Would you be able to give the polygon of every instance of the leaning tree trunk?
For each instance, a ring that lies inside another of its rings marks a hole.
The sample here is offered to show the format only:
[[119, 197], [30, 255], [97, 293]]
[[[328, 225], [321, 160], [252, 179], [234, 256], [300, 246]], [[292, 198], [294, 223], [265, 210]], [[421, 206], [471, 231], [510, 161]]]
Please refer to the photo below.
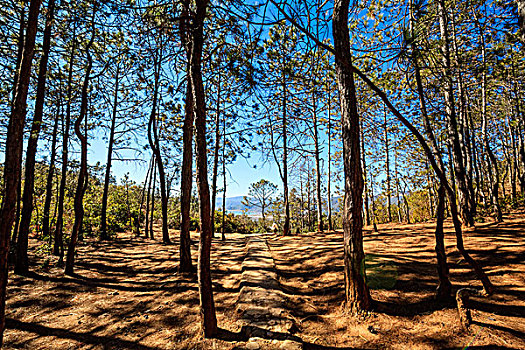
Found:
[[214, 337], [218, 331], [215, 305], [213, 295], [210, 265], [211, 241], [212, 237], [210, 211], [210, 193], [208, 181], [206, 131], [206, 112], [205, 93], [203, 84], [201, 67], [204, 38], [204, 22], [208, 4], [208, 0], [196, 0], [196, 10], [193, 22], [193, 29], [190, 72], [195, 115], [196, 139], [197, 181], [198, 185], [201, 227], [199, 248], [198, 269], [198, 280], [202, 331], [206, 338]]
[[103, 192], [102, 201], [101, 218], [100, 239], [105, 240], [109, 239], [109, 235], [107, 231], [107, 206], [112, 162], [112, 158], [114, 143], [115, 132], [117, 115], [118, 99], [119, 83], [120, 82], [119, 78], [120, 69], [118, 61], [117, 64], [115, 78], [115, 86], [113, 100], [112, 116], [110, 130], [108, 146], [107, 158]]
[[2, 192], [2, 203], [0, 209], [0, 320], [0, 347], [2, 346], [3, 340], [3, 334], [5, 327], [5, 312], [6, 290], [8, 278], [8, 266], [7, 264], [11, 231], [14, 220], [17, 195], [21, 171], [21, 156], [23, 148], [23, 135], [24, 127], [27, 111], [27, 99], [37, 28], [41, 0], [32, 0], [30, 5], [24, 47], [20, 68], [19, 78], [15, 88], [15, 93], [14, 104], [8, 126], [5, 147], [4, 180]]
[[92, 69], [92, 57], [90, 51], [94, 41], [95, 35], [95, 18], [96, 8], [94, 6], [91, 24], [92, 28], [91, 38], [86, 47], [87, 61], [86, 70], [81, 93], [81, 104], [80, 113], [74, 125], [75, 134], [80, 141], [81, 147], [81, 153], [80, 166], [75, 195], [74, 200], [74, 220], [73, 229], [70, 238], [66, 259], [65, 274], [69, 275], [73, 275], [76, 247], [77, 242], [82, 228], [84, 213], [83, 199], [86, 190], [88, 145], [87, 134], [84, 134], [81, 128], [84, 120], [88, 118], [88, 94], [90, 74]]
[[15, 272], [19, 274], [24, 274], [28, 272], [29, 266], [27, 250], [28, 246], [29, 226], [30, 226], [33, 209], [33, 200], [35, 176], [35, 161], [39, 137], [43, 116], [43, 111], [45, 95], [45, 87], [47, 75], [47, 66], [49, 55], [51, 40], [51, 33], [53, 22], [55, 4], [55, 0], [49, 0], [46, 22], [43, 39], [42, 56], [40, 61], [37, 85], [37, 89], [33, 119], [30, 137], [27, 146], [25, 168], [25, 177], [21, 218], [16, 248]]
[[357, 101], [353, 71], [348, 66], [352, 61], [349, 38], [348, 17], [349, 0], [334, 0], [333, 23], [332, 27], [334, 40], [334, 49], [338, 55], [335, 61], [337, 80], [340, 96], [343, 148], [345, 191], [345, 201], [343, 217], [344, 241], [344, 259], [345, 293], [346, 308], [354, 313], [371, 308], [371, 299], [365, 276], [365, 256], [363, 248], [363, 231], [362, 204], [363, 180], [360, 151], [360, 129], [359, 116], [357, 112]]

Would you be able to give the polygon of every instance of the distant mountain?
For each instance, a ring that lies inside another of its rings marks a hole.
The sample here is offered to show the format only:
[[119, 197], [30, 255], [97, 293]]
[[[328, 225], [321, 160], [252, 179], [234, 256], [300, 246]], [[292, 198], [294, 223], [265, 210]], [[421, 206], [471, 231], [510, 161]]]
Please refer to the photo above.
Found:
[[[241, 214], [242, 211], [245, 210], [247, 211], [248, 215], [256, 215], [261, 213], [261, 209], [253, 206], [246, 206], [242, 204], [242, 199], [243, 201], [244, 196], [237, 196], [233, 197], [226, 197], [226, 209], [228, 212], [232, 212], [236, 214]], [[343, 197], [334, 196], [332, 199], [332, 208], [333, 212], [339, 212], [339, 199]], [[216, 200], [216, 208], [221, 210], [222, 206], [222, 197], [218, 197]]]
[[[242, 204], [242, 199], [243, 201], [244, 196], [236, 196], [234, 197], [226, 197], [226, 210], [230, 212], [235, 212], [233, 213], [240, 214], [243, 210], [247, 210], [251, 214], [259, 214], [261, 209], [251, 206], [246, 206]], [[222, 197], [218, 197], [216, 200], [216, 208], [222, 208]]]

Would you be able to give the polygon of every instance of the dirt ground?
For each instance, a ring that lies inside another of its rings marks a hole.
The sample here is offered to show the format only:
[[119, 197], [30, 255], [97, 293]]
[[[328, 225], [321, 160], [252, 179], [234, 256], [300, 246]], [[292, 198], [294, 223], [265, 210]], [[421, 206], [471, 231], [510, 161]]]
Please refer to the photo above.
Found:
[[[482, 265], [497, 289], [495, 295], [489, 298], [472, 298], [474, 324], [469, 334], [460, 328], [454, 302], [437, 304], [432, 298], [437, 283], [434, 252], [433, 224], [401, 225], [379, 225], [379, 233], [365, 232], [365, 250], [367, 254], [367, 275], [376, 310], [356, 318], [343, 313], [340, 306], [344, 298], [342, 266], [342, 232], [271, 238], [269, 244], [287, 303], [286, 308], [297, 325], [294, 335], [304, 342], [305, 349], [525, 349], [525, 214], [514, 214], [501, 224], [488, 223], [478, 224], [475, 230], [465, 233], [466, 246]], [[244, 256], [245, 237], [236, 234], [227, 236], [227, 241], [214, 240], [212, 257], [215, 298], [219, 326], [229, 340], [203, 340], [200, 334], [197, 282], [195, 278], [176, 274], [178, 245], [163, 245], [160, 240], [151, 240], [122, 235], [113, 242], [84, 241], [79, 248], [75, 277], [63, 276], [63, 270], [55, 267], [56, 258], [43, 254], [37, 241], [31, 245], [33, 274], [24, 277], [10, 274], [6, 316], [5, 349], [244, 349], [247, 343], [235, 337], [240, 331], [236, 303], [240, 290], [241, 266]], [[447, 224], [446, 245], [454, 288], [480, 285], [470, 269], [454, 249], [455, 241]], [[193, 247], [193, 257], [198, 256], [196, 243]]]

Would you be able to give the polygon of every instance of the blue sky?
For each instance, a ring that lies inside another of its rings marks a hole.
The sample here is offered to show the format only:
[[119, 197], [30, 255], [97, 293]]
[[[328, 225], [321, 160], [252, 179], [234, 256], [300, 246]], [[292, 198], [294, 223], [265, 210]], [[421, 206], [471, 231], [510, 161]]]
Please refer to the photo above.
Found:
[[[248, 189], [251, 183], [256, 182], [263, 178], [268, 180], [279, 186], [282, 189], [281, 181], [276, 166], [270, 163], [262, 164], [259, 159], [259, 154], [254, 154], [253, 157], [247, 160], [240, 156], [234, 163], [227, 166], [229, 173], [227, 176], [227, 197], [242, 196], [248, 194]], [[118, 181], [127, 173], [129, 172], [130, 179], [138, 183], [143, 182], [147, 171], [147, 166], [146, 162], [131, 162], [113, 161], [112, 174]], [[107, 141], [103, 141], [100, 137], [92, 141], [91, 139], [88, 159], [91, 166], [98, 162], [105, 165], [107, 154]], [[220, 177], [218, 186], [222, 188], [222, 177]], [[253, 164], [257, 164], [257, 169], [253, 168]], [[177, 193], [178, 183], [174, 189]]]

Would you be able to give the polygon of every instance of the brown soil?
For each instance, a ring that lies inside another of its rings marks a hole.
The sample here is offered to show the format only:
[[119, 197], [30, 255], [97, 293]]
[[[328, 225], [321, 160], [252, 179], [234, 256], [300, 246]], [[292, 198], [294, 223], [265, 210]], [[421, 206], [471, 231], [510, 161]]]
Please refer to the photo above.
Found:
[[[340, 306], [344, 297], [342, 267], [342, 233], [328, 233], [286, 237], [274, 237], [269, 241], [287, 303], [286, 307], [298, 326], [293, 336], [302, 339], [305, 348], [416, 349], [466, 348], [473, 349], [525, 349], [525, 247], [524, 243], [525, 215], [516, 214], [501, 224], [479, 224], [475, 230], [465, 234], [466, 246], [484, 267], [497, 289], [495, 295], [489, 298], [472, 298], [474, 324], [469, 334], [460, 328], [454, 302], [438, 304], [432, 300], [437, 282], [432, 224], [402, 225], [379, 225], [379, 233], [366, 232], [367, 274], [376, 310], [355, 318], [343, 313]], [[29, 276], [10, 275], [6, 317], [5, 348], [38, 349], [224, 349], [245, 348], [246, 341], [241, 341], [236, 302], [240, 291], [241, 265], [244, 258], [244, 236], [228, 235], [227, 241], [214, 240], [212, 257], [215, 294], [219, 326], [223, 329], [221, 339], [202, 340], [200, 332], [197, 284], [195, 278], [176, 274], [178, 244], [167, 246], [160, 242], [122, 235], [115, 242], [101, 242], [86, 240], [79, 248], [75, 277], [64, 276], [61, 269], [54, 267], [56, 260], [40, 252], [36, 242], [31, 246], [33, 273]], [[480, 286], [470, 269], [453, 248], [455, 242], [447, 225], [446, 243], [453, 287]], [[194, 245], [193, 257], [198, 256]]]
[[[437, 271], [435, 267], [433, 224], [399, 225], [380, 225], [378, 233], [366, 230], [364, 247], [367, 254], [367, 276], [376, 310], [357, 318], [344, 314], [341, 306], [344, 299], [342, 253], [342, 233], [337, 233], [273, 239], [270, 244], [281, 278], [281, 285], [289, 294], [289, 308], [300, 326], [297, 335], [307, 342], [333, 347], [353, 348], [404, 349], [464, 349], [525, 349], [525, 215], [516, 215], [500, 224], [478, 224], [475, 230], [465, 233], [466, 247], [482, 265], [496, 288], [496, 294], [489, 298], [471, 298], [473, 323], [470, 333], [462, 331], [454, 302], [436, 303], [433, 298], [437, 282]], [[446, 227], [446, 243], [452, 283], [455, 289], [469, 286], [481, 289], [481, 284], [454, 248], [455, 241], [450, 223]]]

